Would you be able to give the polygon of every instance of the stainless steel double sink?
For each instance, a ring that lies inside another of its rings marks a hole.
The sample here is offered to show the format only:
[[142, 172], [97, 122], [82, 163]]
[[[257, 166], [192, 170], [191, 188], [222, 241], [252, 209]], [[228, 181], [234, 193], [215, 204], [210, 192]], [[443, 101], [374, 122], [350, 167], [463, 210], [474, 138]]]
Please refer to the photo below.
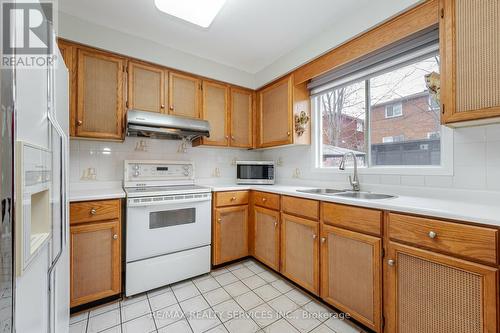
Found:
[[370, 200], [376, 200], [396, 198], [396, 196], [391, 195], [374, 193], [368, 192], [360, 192], [348, 190], [341, 190], [325, 188], [315, 188], [317, 189], [297, 190], [299, 192], [311, 194], [315, 194], [329, 196], [334, 196], [348, 198]]

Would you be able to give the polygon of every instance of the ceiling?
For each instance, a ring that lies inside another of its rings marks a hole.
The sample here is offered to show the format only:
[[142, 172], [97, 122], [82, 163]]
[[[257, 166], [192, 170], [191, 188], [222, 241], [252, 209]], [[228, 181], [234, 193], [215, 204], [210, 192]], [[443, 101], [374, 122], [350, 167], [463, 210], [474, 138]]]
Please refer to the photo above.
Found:
[[355, 14], [374, 0], [228, 0], [210, 27], [205, 29], [172, 17], [157, 10], [153, 0], [59, 0], [59, 10], [87, 21], [161, 44], [181, 51], [244, 71], [253, 75], [319, 34], [335, 26], [335, 22], [340, 20], [350, 14]]

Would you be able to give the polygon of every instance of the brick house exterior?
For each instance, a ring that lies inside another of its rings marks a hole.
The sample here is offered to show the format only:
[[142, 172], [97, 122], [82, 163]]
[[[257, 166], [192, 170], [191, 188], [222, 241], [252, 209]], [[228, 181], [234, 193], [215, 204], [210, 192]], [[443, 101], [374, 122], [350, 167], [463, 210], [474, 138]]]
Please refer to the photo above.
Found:
[[[359, 119], [345, 114], [340, 115], [340, 127], [342, 130], [339, 137], [337, 146], [334, 142], [331, 142], [327, 134], [323, 130], [323, 143], [327, 145], [336, 146], [349, 149], [356, 150], [363, 150], [365, 143], [365, 123], [363, 119]], [[327, 115], [323, 114], [323, 124], [327, 124]]]
[[[387, 102], [375, 105], [371, 107], [371, 144], [380, 144], [384, 143], [384, 138], [402, 136], [402, 141], [425, 140], [431, 138], [427, 134], [440, 132], [440, 111], [438, 106], [431, 107], [429, 100], [429, 93], [423, 92]], [[386, 108], [397, 104], [401, 104], [402, 116], [386, 117]]]

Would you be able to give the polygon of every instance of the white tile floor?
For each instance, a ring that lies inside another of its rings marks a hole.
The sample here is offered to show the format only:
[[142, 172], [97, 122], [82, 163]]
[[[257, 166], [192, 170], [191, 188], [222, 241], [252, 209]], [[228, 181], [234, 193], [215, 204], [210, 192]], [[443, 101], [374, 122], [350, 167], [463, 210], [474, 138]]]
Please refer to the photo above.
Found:
[[151, 332], [164, 333], [252, 333], [256, 332], [277, 333], [358, 333], [363, 331], [347, 320], [342, 320], [330, 309], [253, 260], [247, 260], [213, 271], [208, 274], [163, 288], [74, 315], [70, 319], [70, 333], [92, 333], [96, 332], [119, 333], [147, 333]]

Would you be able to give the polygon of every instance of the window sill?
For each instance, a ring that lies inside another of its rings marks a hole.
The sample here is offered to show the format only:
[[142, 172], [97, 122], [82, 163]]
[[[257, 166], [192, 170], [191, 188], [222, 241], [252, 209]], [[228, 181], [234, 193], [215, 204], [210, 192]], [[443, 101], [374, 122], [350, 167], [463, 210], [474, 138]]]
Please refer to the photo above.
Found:
[[[429, 166], [409, 166], [407, 167], [359, 167], [357, 172], [361, 175], [365, 174], [368, 175], [402, 175], [425, 176], [453, 176], [453, 167], [435, 166], [437, 167]], [[348, 167], [344, 170], [339, 170], [337, 167], [325, 168], [314, 167], [312, 170], [313, 173], [326, 174], [345, 174], [353, 172], [353, 167]]]

